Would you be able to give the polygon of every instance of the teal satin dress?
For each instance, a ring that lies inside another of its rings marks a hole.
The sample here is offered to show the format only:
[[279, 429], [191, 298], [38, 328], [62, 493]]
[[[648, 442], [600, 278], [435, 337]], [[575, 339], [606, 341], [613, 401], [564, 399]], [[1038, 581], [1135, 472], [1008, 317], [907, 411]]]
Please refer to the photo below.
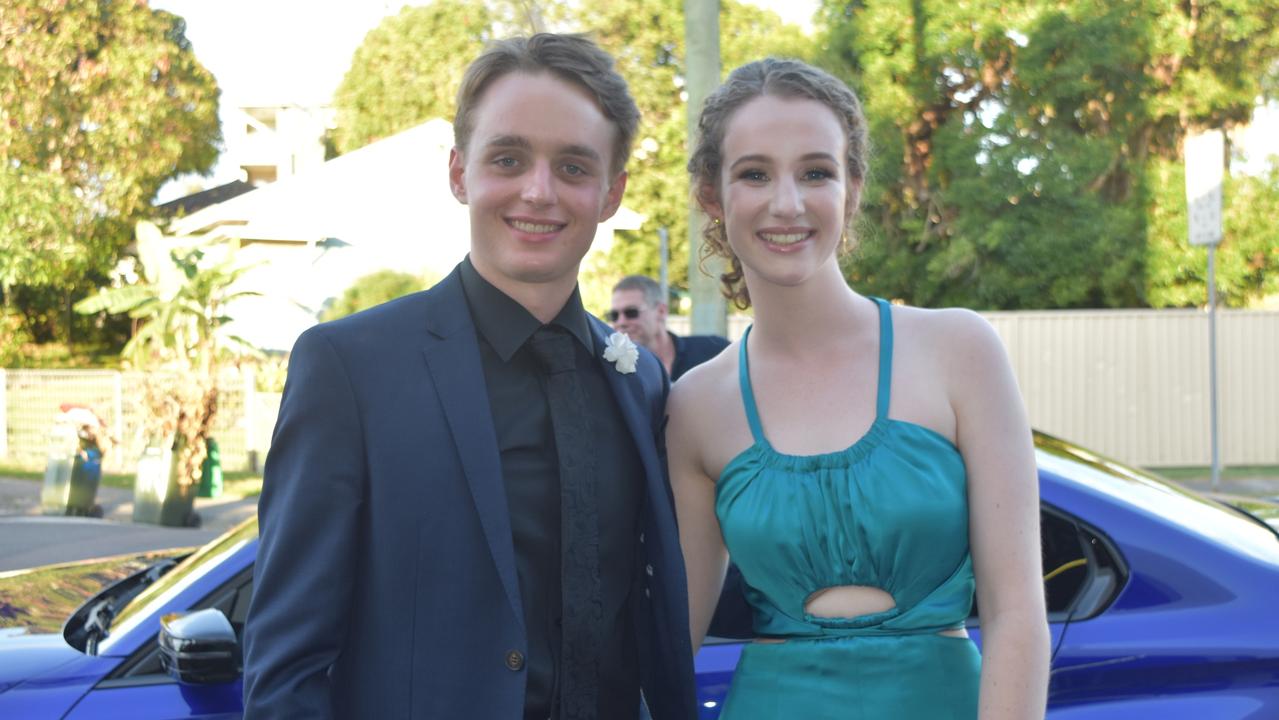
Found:
[[[892, 323], [889, 303], [878, 299], [881, 339], [876, 420], [862, 438], [843, 451], [807, 456], [780, 454], [765, 439], [750, 382], [746, 337], [742, 339], [739, 365], [742, 397], [755, 444], [730, 461], [717, 482], [716, 511], [727, 548], [742, 574], [757, 636], [785, 640], [779, 643], [749, 643], [744, 649], [721, 717], [726, 720], [805, 719], [971, 720], [976, 717], [981, 660], [975, 645], [968, 638], [938, 635], [940, 631], [962, 627], [972, 605], [974, 580], [969, 549], [966, 470], [958, 448], [933, 430], [887, 417], [891, 387]], [[806, 599], [819, 590], [848, 585], [877, 587], [891, 594], [897, 604], [888, 611], [848, 618], [822, 618], [805, 612]]]

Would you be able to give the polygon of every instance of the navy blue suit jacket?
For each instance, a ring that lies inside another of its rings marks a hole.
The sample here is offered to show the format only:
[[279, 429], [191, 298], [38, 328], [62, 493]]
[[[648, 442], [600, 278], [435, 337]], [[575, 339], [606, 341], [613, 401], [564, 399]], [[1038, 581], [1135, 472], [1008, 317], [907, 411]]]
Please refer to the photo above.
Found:
[[[515, 720], [522, 717], [526, 676], [520, 661], [527, 649], [510, 522], [500, 460], [473, 322], [457, 271], [431, 289], [307, 331], [297, 340], [268, 459], [259, 510], [261, 531], [252, 604], [245, 631], [245, 701], [247, 718], [461, 718]], [[684, 571], [660, 441], [668, 382], [656, 358], [642, 350], [636, 374], [607, 373], [644, 465], [646, 483], [641, 527], [642, 570], [632, 602], [644, 697], [655, 720], [691, 720], [696, 714]], [[593, 319], [596, 348], [602, 355], [610, 328]]]

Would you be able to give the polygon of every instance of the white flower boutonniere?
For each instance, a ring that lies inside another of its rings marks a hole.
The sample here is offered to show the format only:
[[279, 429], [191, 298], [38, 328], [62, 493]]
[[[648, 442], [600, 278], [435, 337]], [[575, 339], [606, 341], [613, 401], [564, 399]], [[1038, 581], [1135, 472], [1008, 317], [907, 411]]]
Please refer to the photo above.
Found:
[[636, 371], [638, 356], [638, 348], [626, 334], [614, 332], [607, 340], [607, 346], [603, 354], [605, 360], [614, 363], [615, 369], [622, 374], [630, 374]]

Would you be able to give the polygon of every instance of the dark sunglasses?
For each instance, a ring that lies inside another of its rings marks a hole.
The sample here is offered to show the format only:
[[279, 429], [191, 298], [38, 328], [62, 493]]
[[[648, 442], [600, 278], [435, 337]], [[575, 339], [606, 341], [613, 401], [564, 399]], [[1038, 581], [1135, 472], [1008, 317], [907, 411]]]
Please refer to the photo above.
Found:
[[604, 314], [605, 319], [611, 323], [616, 322], [620, 317], [624, 317], [629, 320], [635, 320], [641, 313], [642, 309], [635, 306], [629, 306], [624, 308], [620, 311], [611, 309]]

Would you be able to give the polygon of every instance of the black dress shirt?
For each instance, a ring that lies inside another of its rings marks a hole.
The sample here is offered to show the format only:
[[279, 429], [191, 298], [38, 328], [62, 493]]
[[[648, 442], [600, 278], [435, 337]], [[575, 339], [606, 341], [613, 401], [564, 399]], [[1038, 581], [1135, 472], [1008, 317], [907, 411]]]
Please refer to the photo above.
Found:
[[[542, 324], [523, 307], [481, 277], [467, 257], [460, 265], [462, 285], [477, 331], [481, 360], [500, 452], [528, 642], [525, 718], [554, 717], [558, 687], [561, 598], [560, 496], [558, 462], [546, 393], [546, 376], [526, 343]], [[617, 370], [597, 357], [588, 320], [577, 289], [551, 323], [567, 329], [575, 339], [576, 364], [585, 388], [597, 450], [601, 589], [604, 624], [604, 645], [600, 650], [600, 718], [635, 718], [639, 704], [638, 664], [630, 597], [639, 577], [637, 538], [645, 470], [605, 374]]]

